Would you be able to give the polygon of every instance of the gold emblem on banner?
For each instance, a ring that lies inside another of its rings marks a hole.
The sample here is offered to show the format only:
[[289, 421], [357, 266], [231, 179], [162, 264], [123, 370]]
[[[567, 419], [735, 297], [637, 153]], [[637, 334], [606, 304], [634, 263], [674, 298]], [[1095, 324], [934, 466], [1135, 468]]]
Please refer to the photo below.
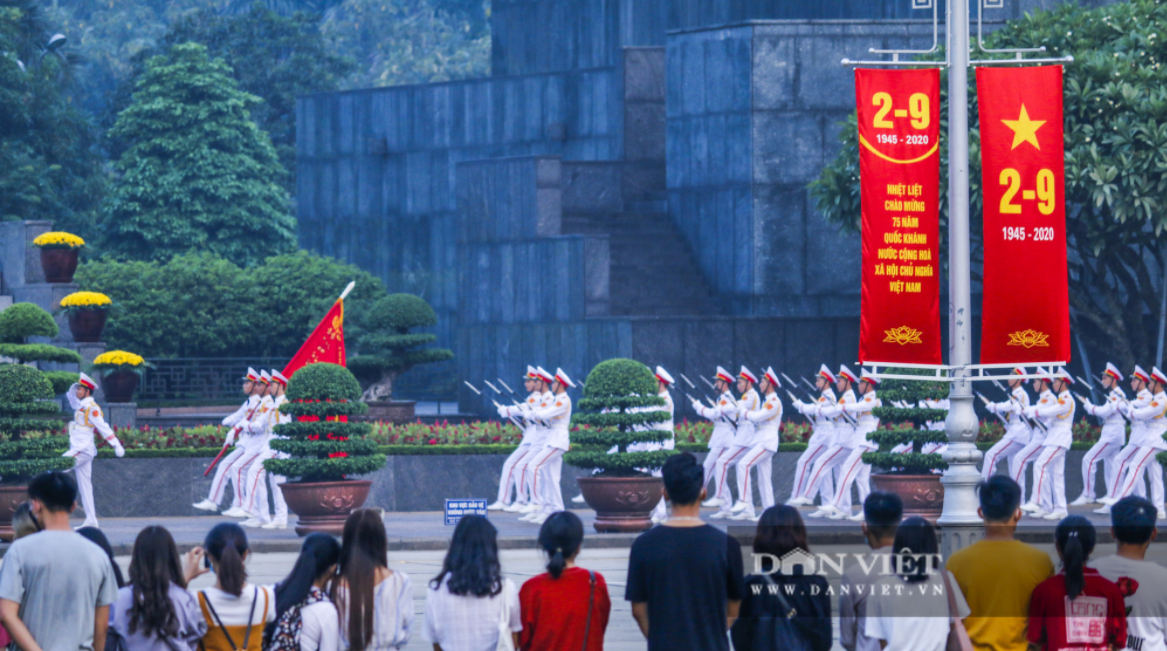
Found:
[[922, 344], [921, 338], [922, 332], [906, 326], [901, 327], [888, 330], [885, 331], [885, 336], [884, 343], [895, 343], [900, 345], [913, 344]]
[[1021, 346], [1026, 348], [1043, 347], [1049, 347], [1048, 340], [1050, 335], [1030, 329], [1009, 334], [1010, 341], [1007, 346]]

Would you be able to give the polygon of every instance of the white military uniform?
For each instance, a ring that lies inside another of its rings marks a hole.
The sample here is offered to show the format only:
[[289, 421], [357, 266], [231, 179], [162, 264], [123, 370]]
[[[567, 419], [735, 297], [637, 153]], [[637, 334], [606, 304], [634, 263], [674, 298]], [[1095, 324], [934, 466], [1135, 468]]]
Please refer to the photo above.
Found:
[[[1133, 423], [1137, 421], [1143, 423], [1143, 430], [1138, 449], [1133, 456], [1133, 463], [1127, 472], [1122, 486], [1114, 497], [1120, 499], [1134, 493], [1135, 485], [1141, 483], [1144, 471], [1149, 475], [1151, 482], [1151, 500], [1161, 515], [1164, 510], [1164, 497], [1163, 468], [1156, 458], [1158, 453], [1167, 449], [1167, 441], [1162, 437], [1167, 431], [1167, 394], [1161, 391], [1153, 396], [1151, 402], [1145, 406], [1128, 408], [1128, 414]], [[1155, 369], [1153, 378], [1158, 379], [1159, 371]]]
[[985, 406], [989, 412], [995, 414], [1003, 421], [1005, 428], [1005, 435], [985, 453], [982, 469], [982, 478], [985, 482], [996, 472], [996, 468], [1001, 459], [1006, 459], [1009, 475], [1015, 477], [1016, 461], [1019, 454], [1029, 442], [1032, 434], [1029, 426], [1022, 414], [1023, 410], [1030, 406], [1029, 396], [1020, 384], [1011, 391], [1009, 400], [998, 403], [989, 403]]
[[525, 417], [533, 426], [530, 434], [524, 436], [524, 441], [529, 436], [531, 440], [529, 452], [518, 462], [521, 472], [520, 480], [523, 486], [523, 493], [529, 496], [529, 500], [522, 509], [528, 513], [542, 510], [543, 496], [537, 489], [538, 480], [537, 471], [537, 459], [543, 451], [546, 443], [550, 436], [550, 430], [546, 423], [540, 420], [536, 415], [539, 411], [549, 408], [554, 403], [555, 395], [548, 390], [537, 394], [535, 400], [531, 405], [530, 409], [525, 411]]
[[[811, 479], [815, 462], [831, 447], [835, 440], [834, 420], [820, 414], [819, 407], [836, 404], [837, 400], [833, 391], [829, 386], [822, 393], [816, 403], [793, 402], [795, 409], [801, 414], [812, 420], [813, 426], [812, 434], [807, 444], [807, 449], [802, 453], [797, 461], [791, 499], [788, 503], [794, 505], [808, 505], [813, 504], [815, 496], [823, 491], [811, 493], [812, 484]], [[831, 473], [826, 475], [826, 493], [833, 494], [833, 485]], [[830, 371], [824, 367], [820, 374]]]
[[1056, 516], [1063, 517], [1067, 512], [1064, 477], [1065, 456], [1072, 443], [1072, 427], [1076, 406], [1074, 397], [1068, 388], [1057, 395], [1043, 393], [1043, 397], [1037, 405], [1029, 408], [1027, 415], [1040, 419], [1048, 430], [1043, 442], [1041, 452], [1034, 464], [1034, 481], [1040, 510], [1033, 515]]
[[[286, 395], [281, 395], [274, 398], [264, 421], [251, 426], [255, 431], [259, 448], [259, 456], [246, 470], [247, 499], [245, 508], [253, 519], [242, 524], [248, 525], [265, 526], [272, 524], [276, 526], [286, 526], [288, 509], [279, 485], [286, 482], [286, 477], [268, 473], [264, 465], [264, 461], [275, 458], [289, 458], [286, 453], [277, 452], [270, 447], [271, 440], [288, 438], [274, 434], [274, 425], [291, 422], [292, 417], [279, 412], [279, 407], [288, 402]], [[272, 483], [272, 499], [275, 511], [274, 521], [268, 510], [268, 497], [267, 480], [269, 476]]]
[[735, 519], [756, 519], [751, 481], [751, 470], [756, 467], [758, 472], [758, 482], [763, 510], [774, 506], [775, 502], [772, 480], [772, 458], [778, 449], [779, 439], [779, 431], [783, 410], [783, 406], [775, 391], [767, 395], [760, 409], [741, 412], [739, 419], [753, 423], [756, 429], [752, 448], [741, 458], [736, 467], [739, 495], [746, 505]]
[[224, 448], [235, 443], [235, 449], [221, 460], [216, 469], [208, 497], [208, 501], [217, 508], [221, 503], [224, 490], [228, 481], [232, 481], [233, 487], [233, 496], [230, 508], [242, 508], [243, 490], [242, 484], [234, 480], [236, 473], [228, 471], [232, 465], [238, 461], [246, 453], [246, 449], [238, 439], [238, 433], [254, 414], [262, 401], [260, 397], [251, 394], [237, 411], [223, 419], [222, 425], [231, 428], [228, 432]]
[[523, 436], [519, 446], [508, 457], [502, 469], [497, 500], [491, 508], [498, 510], [512, 503], [509, 497], [513, 485], [515, 493], [514, 504], [527, 504], [528, 500], [523, 479], [523, 472], [526, 466], [525, 458], [536, 451], [534, 443], [537, 439], [536, 424], [533, 419], [529, 420], [525, 418], [530, 410], [536, 407], [541, 396], [540, 392], [532, 392], [526, 400], [526, 409], [520, 406], [502, 406], [497, 409], [502, 419], [515, 419], [523, 423]]
[[713, 493], [711, 497], [724, 501], [732, 500], [732, 495], [724, 495], [721, 490], [723, 485], [718, 470], [721, 466], [717, 463], [720, 456], [732, 447], [736, 431], [735, 426], [737, 407], [731, 392], [727, 390], [719, 396], [715, 406], [707, 407], [694, 400], [692, 404], [694, 409], [700, 416], [714, 422], [714, 427], [708, 445], [709, 450], [703, 465], [705, 486], [713, 479]]
[[1084, 409], [1088, 414], [1102, 419], [1102, 428], [1099, 440], [1091, 448], [1082, 459], [1083, 491], [1081, 495], [1074, 503], [1080, 504], [1097, 501], [1096, 488], [1097, 464], [1103, 463], [1105, 485], [1108, 489], [1115, 482], [1114, 477], [1117, 467], [1115, 460], [1126, 442], [1126, 420], [1122, 413], [1122, 406], [1126, 401], [1126, 396], [1118, 386], [1119, 378], [1108, 394], [1105, 402], [1097, 406], [1088, 401], [1083, 400]]
[[[669, 391], [666, 387], [657, 395], [666, 402], [663, 406], [658, 407], [654, 410], [666, 413], [668, 417], [665, 421], [653, 423], [651, 429], [659, 431], [668, 431], [670, 437], [661, 442], [649, 442], [645, 444], [645, 451], [675, 450], [675, 436], [674, 421], [675, 405]], [[657, 521], [667, 520], [667, 509], [665, 500], [661, 499], [657, 504], [652, 513], [652, 518]], [[652, 468], [651, 472], [652, 476], [661, 477], [662, 473], [661, 468]]]
[[247, 474], [251, 465], [257, 461], [262, 454], [266, 443], [266, 424], [274, 405], [274, 400], [269, 396], [265, 395], [260, 397], [259, 403], [248, 420], [240, 423], [236, 445], [245, 451], [229, 465], [227, 471], [240, 490], [243, 515], [247, 514], [246, 508], [249, 498], [249, 487], [247, 483]]
[[75, 397], [78, 384], [74, 384], [66, 394], [69, 404], [75, 410], [74, 417], [68, 426], [70, 447], [62, 456], [75, 458], [74, 471], [81, 503], [86, 515], [83, 526], [98, 526], [92, 484], [92, 462], [96, 455], [95, 434], [99, 435], [114, 448], [118, 457], [124, 456], [124, 449], [112, 429], [104, 420], [102, 411], [91, 395], [82, 400]]
[[[715, 518], [728, 518], [735, 507], [739, 511], [745, 507], [745, 501], [748, 496], [739, 494], [736, 504], [731, 500], [732, 494], [726, 489], [728, 468], [738, 462], [753, 446], [756, 427], [752, 421], [740, 418], [740, 414], [759, 409], [761, 402], [754, 387], [750, 386], [738, 401], [737, 409], [738, 413], [736, 430], [732, 446], [719, 456], [715, 473], [719, 480], [718, 494], [723, 495], [723, 501]], [[751, 382], [756, 382], [751, 373], [749, 378]], [[743, 367], [743, 375], [747, 370]]]
[[[1107, 497], [1102, 500], [1105, 504], [1115, 502], [1125, 480], [1127, 472], [1136, 464], [1135, 457], [1146, 431], [1146, 421], [1131, 418], [1129, 440], [1116, 456], [1114, 461], [1116, 468], [1113, 482], [1108, 483], [1107, 490]], [[1148, 406], [1153, 401], [1154, 395], [1145, 387], [1137, 392], [1134, 400], [1122, 405], [1123, 414], [1130, 418], [1131, 410], [1139, 409]], [[1146, 488], [1145, 483], [1141, 477], [1134, 484], [1133, 494], [1142, 497], [1146, 497]], [[1136, 373], [1143, 372], [1137, 366]], [[1149, 384], [1148, 376], [1145, 384]]]
[[549, 424], [547, 436], [542, 448], [530, 464], [533, 468], [533, 478], [532, 493], [541, 496], [541, 513], [546, 516], [565, 509], [560, 486], [563, 454], [570, 448], [570, 436], [569, 431], [572, 408], [572, 401], [566, 392], [552, 396], [553, 400], [549, 406], [535, 410], [534, 416]]
[[[1025, 496], [1025, 471], [1028, 466], [1036, 461], [1042, 451], [1042, 447], [1047, 436], [1048, 424], [1042, 419], [1035, 419], [1036, 427], [1032, 428], [1029, 441], [1021, 451], [1015, 456], [1012, 478], [1021, 487], [1023, 500]], [[1025, 503], [1032, 507], [1037, 505], [1039, 498], [1037, 476], [1035, 472], [1032, 478], [1029, 496]], [[1047, 387], [1038, 397], [1036, 405], [1041, 406], [1056, 401], [1056, 397]], [[1038, 369], [1038, 373], [1044, 373], [1043, 369]]]
[[[856, 400], [853, 390], [849, 388], [835, 403], [816, 406], [817, 414], [832, 421], [834, 430], [834, 440], [829, 448], [819, 455], [811, 473], [808, 494], [821, 494], [821, 507], [832, 506], [836, 501], [836, 494], [839, 494], [838, 502], [842, 511], [848, 511], [852, 508], [850, 490], [843, 494], [841, 483], [832, 482], [831, 474], [837, 472], [840, 480], [842, 476], [841, 467], [848, 457], [850, 452], [848, 445], [854, 435], [855, 427], [843, 415], [847, 406], [855, 404]], [[821, 509], [812, 513], [808, 517], [823, 517], [828, 513]]]
[[862, 455], [879, 447], [868, 439], [868, 435], [878, 429], [879, 419], [872, 414], [872, 410], [882, 405], [873, 388], [854, 402], [842, 406], [844, 411], [856, 418], [856, 424], [851, 432], [849, 441], [845, 443], [848, 454], [839, 469], [839, 478], [832, 505], [839, 512], [828, 515], [833, 519], [852, 516], [851, 509], [851, 486], [856, 484], [861, 505], [870, 492], [870, 481], [871, 465], [862, 461]]

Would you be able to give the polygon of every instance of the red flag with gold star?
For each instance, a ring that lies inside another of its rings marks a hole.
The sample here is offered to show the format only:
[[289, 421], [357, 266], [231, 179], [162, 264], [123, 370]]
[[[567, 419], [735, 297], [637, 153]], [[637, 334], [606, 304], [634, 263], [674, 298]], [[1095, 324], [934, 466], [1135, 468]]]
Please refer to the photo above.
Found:
[[319, 362], [330, 362], [344, 366], [346, 362], [343, 326], [344, 307], [342, 298], [337, 300], [282, 372], [284, 376], [290, 379], [295, 372], [306, 365]]
[[976, 73], [979, 111], [984, 209], [984, 247], [981, 364], [1026, 364], [1070, 361], [1071, 353], [1068, 300], [1063, 117], [1063, 77], [1061, 65], [1023, 68], [978, 68]]

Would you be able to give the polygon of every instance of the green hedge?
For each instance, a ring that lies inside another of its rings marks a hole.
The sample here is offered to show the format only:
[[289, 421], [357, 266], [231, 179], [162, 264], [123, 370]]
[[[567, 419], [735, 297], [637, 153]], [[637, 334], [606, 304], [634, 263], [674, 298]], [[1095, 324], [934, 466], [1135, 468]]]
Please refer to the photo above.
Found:
[[288, 402], [280, 407], [280, 412], [294, 417], [309, 416], [327, 417], [334, 416], [354, 416], [366, 414], [368, 408], [367, 404], [360, 402]]

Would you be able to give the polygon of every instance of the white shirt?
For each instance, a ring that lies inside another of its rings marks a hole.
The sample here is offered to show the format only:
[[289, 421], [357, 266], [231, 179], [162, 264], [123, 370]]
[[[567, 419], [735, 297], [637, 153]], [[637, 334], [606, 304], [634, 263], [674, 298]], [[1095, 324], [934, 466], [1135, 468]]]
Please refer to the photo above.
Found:
[[[877, 582], [867, 604], [866, 635], [872, 638], [885, 640], [890, 651], [944, 651], [950, 630], [949, 607], [945, 584], [941, 574], [937, 573], [918, 583], [907, 583], [899, 575], [885, 576]], [[948, 570], [943, 570], [954, 593], [958, 614], [962, 619], [972, 613], [954, 577]]]
[[1047, 431], [1042, 445], [1070, 449], [1072, 441], [1072, 427], [1076, 404], [1074, 396], [1066, 390], [1055, 396], [1051, 393], [1043, 393], [1038, 405], [1029, 410], [1046, 425]]
[[754, 440], [755, 446], [760, 446], [769, 451], [776, 452], [779, 444], [779, 427], [781, 422], [783, 407], [781, 402], [776, 393], [771, 393], [766, 396], [766, 400], [760, 408], [746, 413], [746, 419], [756, 424], [756, 430]]
[[65, 393], [70, 404], [75, 411], [74, 418], [69, 427], [70, 449], [64, 456], [72, 456], [72, 453], [87, 450], [96, 455], [94, 436], [95, 432], [111, 444], [117, 440], [113, 431], [104, 420], [101, 409], [90, 395], [81, 401], [76, 397], [75, 388]]
[[868, 636], [866, 628], [867, 612], [867, 604], [874, 586], [879, 581], [890, 571], [890, 546], [869, 552], [861, 562], [857, 562], [846, 569], [841, 577], [839, 603], [839, 628], [840, 644], [849, 651], [881, 651], [878, 640]]
[[1167, 450], [1167, 440], [1164, 440], [1163, 435], [1167, 430], [1167, 394], [1161, 392], [1154, 395], [1151, 402], [1146, 407], [1133, 408], [1129, 412], [1132, 421], [1140, 421], [1144, 424], [1143, 436], [1139, 446], [1163, 450]]
[[755, 443], [755, 433], [756, 429], [754, 423], [739, 415], [758, 409], [761, 403], [756, 390], [751, 386], [741, 397], [738, 403], [738, 424], [733, 444], [737, 446], [752, 447]]
[[815, 444], [829, 446], [835, 443], [835, 428], [833, 420], [820, 414], [818, 407], [824, 405], [831, 405], [837, 402], [834, 392], [828, 387], [815, 403], [805, 403], [797, 400], [794, 405], [798, 412], [809, 418], [813, 418], [813, 432], [808, 442], [811, 446]]
[[707, 407], [698, 403], [694, 403], [694, 407], [699, 415], [714, 422], [714, 427], [708, 445], [710, 450], [732, 446], [735, 430], [734, 423], [736, 419], [737, 409], [732, 394], [725, 392], [719, 398], [716, 407]]
[[1126, 401], [1125, 394], [1116, 386], [1109, 391], [1104, 403], [1096, 406], [1088, 401], [1084, 401], [1084, 409], [1089, 414], [1103, 419], [1103, 425], [1099, 441], [1124, 443], [1126, 433], [1126, 421], [1122, 412], [1122, 406]]
[[1127, 620], [1128, 636], [1126, 649], [1133, 651], [1167, 651], [1165, 636], [1167, 629], [1167, 569], [1156, 562], [1123, 558], [1115, 554], [1089, 563], [1103, 577], [1113, 582], [1126, 584], [1128, 590], [1134, 589], [1133, 594], [1124, 595], [1124, 601], [1128, 611]]
[[[374, 588], [374, 624], [373, 639], [365, 651], [379, 651], [404, 648], [410, 638], [414, 620], [413, 589], [409, 574], [396, 570], [391, 575]], [[344, 649], [350, 648], [347, 640], [348, 624], [347, 620], [340, 628], [341, 644]], [[347, 604], [347, 589], [342, 585], [338, 590], [339, 602]]]
[[494, 651], [498, 641], [499, 623], [504, 594], [510, 603], [509, 626], [512, 632], [522, 631], [522, 623], [518, 591], [510, 579], [504, 579], [504, 590], [497, 595], [482, 597], [452, 595], [448, 590], [448, 575], [438, 588], [428, 587], [426, 595], [424, 636], [427, 641], [440, 645], [443, 651]]
[[1011, 400], [999, 403], [990, 403], [986, 405], [987, 410], [1001, 417], [1005, 424], [1005, 439], [1016, 441], [1023, 445], [1028, 443], [1031, 436], [1030, 427], [1022, 416], [1022, 411], [1030, 405], [1029, 396], [1022, 387], [1018, 386], [1011, 391]]
[[300, 651], [339, 651], [339, 624], [337, 611], [335, 606], [330, 600], [316, 602], [300, 609], [302, 624], [300, 635]]

